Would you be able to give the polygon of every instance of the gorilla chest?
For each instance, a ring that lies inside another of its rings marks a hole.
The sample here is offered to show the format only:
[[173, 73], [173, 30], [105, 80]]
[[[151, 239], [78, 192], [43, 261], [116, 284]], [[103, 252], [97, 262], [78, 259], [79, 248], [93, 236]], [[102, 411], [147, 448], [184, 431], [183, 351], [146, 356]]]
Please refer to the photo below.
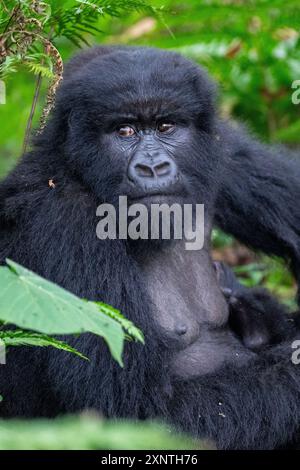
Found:
[[204, 250], [193, 252], [182, 249], [177, 245], [176, 249], [171, 247], [161, 253], [159, 257], [149, 260], [143, 267], [144, 276], [151, 302], [151, 310], [163, 336], [167, 339], [167, 343], [171, 351], [171, 367], [175, 376], [184, 378], [196, 375], [200, 375], [214, 371], [225, 363], [243, 364], [252, 354], [243, 348], [240, 342], [236, 339], [227, 326], [228, 320], [228, 310], [226, 302], [220, 290], [208, 251]]

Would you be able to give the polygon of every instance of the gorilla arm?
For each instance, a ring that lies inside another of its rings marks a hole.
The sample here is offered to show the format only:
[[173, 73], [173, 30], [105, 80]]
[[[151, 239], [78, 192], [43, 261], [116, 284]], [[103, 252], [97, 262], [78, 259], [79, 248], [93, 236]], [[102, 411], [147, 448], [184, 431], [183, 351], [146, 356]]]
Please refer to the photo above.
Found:
[[172, 399], [169, 403], [168, 410], [169, 414], [168, 419], [183, 430], [198, 436], [212, 439], [220, 449], [271, 449], [294, 444], [296, 440], [300, 425], [300, 365], [292, 364], [291, 357], [293, 351], [289, 342], [273, 348], [246, 367], [225, 369], [222, 373], [185, 381], [174, 383]]
[[293, 153], [282, 147], [271, 147], [260, 143], [251, 137], [241, 128], [234, 128], [223, 122], [219, 122], [216, 138], [220, 140], [221, 146], [226, 151], [224, 175], [218, 198], [215, 220], [216, 224], [226, 232], [231, 234], [247, 245], [271, 255], [280, 256], [292, 261], [292, 269], [300, 282], [300, 207], [298, 203], [300, 199], [300, 162]]

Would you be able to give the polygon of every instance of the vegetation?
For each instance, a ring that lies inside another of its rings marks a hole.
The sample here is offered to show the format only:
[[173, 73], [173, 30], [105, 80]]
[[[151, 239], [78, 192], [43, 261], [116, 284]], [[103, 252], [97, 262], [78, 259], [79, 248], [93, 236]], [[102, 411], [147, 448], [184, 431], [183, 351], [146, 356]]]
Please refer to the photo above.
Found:
[[187, 450], [212, 448], [207, 444], [194, 441], [185, 436], [176, 434], [165, 427], [155, 423], [131, 423], [123, 421], [105, 421], [96, 416], [87, 414], [77, 417], [66, 417], [51, 421], [46, 419], [27, 422], [16, 420], [12, 420], [0, 423], [0, 450], [71, 450], [153, 450]]
[[82, 300], [64, 289], [44, 279], [10, 260], [7, 260], [7, 267], [0, 267], [0, 319], [5, 324], [14, 324], [26, 330], [38, 331], [40, 334], [19, 330], [12, 331], [7, 328], [0, 332], [0, 338], [6, 346], [28, 345], [43, 346], [51, 346], [71, 352], [84, 357], [68, 345], [46, 335], [56, 335], [77, 334], [87, 332], [93, 333], [104, 338], [113, 357], [122, 365], [122, 354], [125, 335], [129, 339], [134, 339], [143, 342], [143, 334], [130, 321], [125, 319], [120, 312], [105, 304]]

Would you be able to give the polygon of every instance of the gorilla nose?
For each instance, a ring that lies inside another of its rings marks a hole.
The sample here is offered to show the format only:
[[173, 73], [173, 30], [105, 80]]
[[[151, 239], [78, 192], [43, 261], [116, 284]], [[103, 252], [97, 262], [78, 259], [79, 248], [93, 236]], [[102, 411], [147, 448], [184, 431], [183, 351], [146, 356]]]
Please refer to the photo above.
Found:
[[187, 326], [184, 324], [180, 324], [176, 326], [175, 330], [177, 334], [177, 335], [181, 336], [187, 333]]
[[152, 165], [143, 163], [137, 163], [134, 167], [135, 172], [138, 177], [153, 178], [158, 177], [165, 176], [171, 173], [172, 170], [170, 162], [166, 161], [165, 162], [161, 162], [157, 164]]
[[177, 174], [177, 166], [173, 161], [169, 160], [161, 160], [157, 162], [149, 162], [141, 161], [130, 165], [128, 171], [128, 175], [129, 179], [135, 183], [139, 184], [144, 187], [160, 187], [160, 185], [166, 185], [170, 184], [174, 182]]

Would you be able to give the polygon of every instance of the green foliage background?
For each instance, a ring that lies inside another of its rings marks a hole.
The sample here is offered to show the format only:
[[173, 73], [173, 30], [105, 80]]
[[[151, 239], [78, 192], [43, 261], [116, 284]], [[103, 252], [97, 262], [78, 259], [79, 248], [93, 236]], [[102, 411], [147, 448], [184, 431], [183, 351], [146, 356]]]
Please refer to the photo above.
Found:
[[132, 423], [124, 421], [105, 421], [98, 416], [85, 414], [80, 416], [69, 416], [52, 421], [45, 419], [23, 422], [19, 420], [12, 420], [0, 423], [0, 450], [66, 450], [146, 450], [177, 450], [210, 449], [211, 445], [193, 441], [185, 436], [172, 433], [165, 427], [156, 423]]

